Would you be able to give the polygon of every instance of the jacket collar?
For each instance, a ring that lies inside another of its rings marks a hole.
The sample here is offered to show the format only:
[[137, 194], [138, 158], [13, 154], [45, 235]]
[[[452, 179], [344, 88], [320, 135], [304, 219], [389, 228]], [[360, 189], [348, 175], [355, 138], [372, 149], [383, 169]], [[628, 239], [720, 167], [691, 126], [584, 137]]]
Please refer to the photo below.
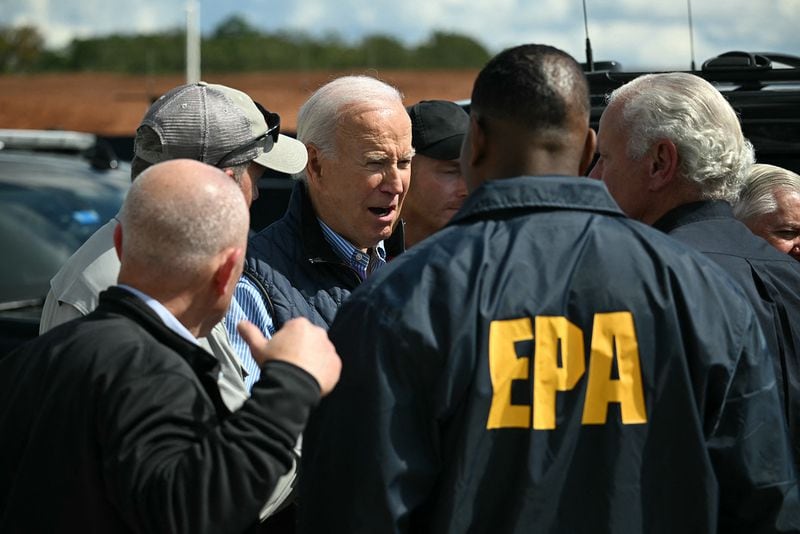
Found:
[[625, 217], [601, 181], [583, 177], [547, 176], [522, 176], [511, 178], [492, 180], [485, 182], [468, 197], [462, 207], [452, 219], [451, 224], [494, 212], [518, 209], [560, 209], [581, 210], [606, 213], [610, 215]]
[[[294, 224], [298, 225], [302, 238], [302, 245], [305, 257], [311, 260], [338, 263], [342, 262], [325, 238], [317, 219], [305, 182], [298, 180], [295, 184], [288, 204], [287, 215]], [[403, 250], [404, 237], [403, 232], [403, 224], [398, 224], [390, 238], [384, 241], [384, 246], [388, 259], [400, 254]]]
[[160, 343], [171, 349], [186, 361], [195, 373], [214, 404], [218, 414], [227, 414], [229, 411], [222, 400], [217, 380], [220, 372], [220, 366], [218, 361], [201, 347], [185, 339], [166, 326], [158, 315], [142, 300], [132, 293], [117, 286], [113, 286], [100, 293], [97, 313], [109, 312], [124, 316], [137, 323], [149, 333]]
[[677, 207], [669, 211], [653, 224], [653, 227], [667, 234], [678, 227], [696, 222], [713, 219], [729, 219], [734, 217], [732, 207], [727, 202], [720, 200], [706, 200], [685, 204]]

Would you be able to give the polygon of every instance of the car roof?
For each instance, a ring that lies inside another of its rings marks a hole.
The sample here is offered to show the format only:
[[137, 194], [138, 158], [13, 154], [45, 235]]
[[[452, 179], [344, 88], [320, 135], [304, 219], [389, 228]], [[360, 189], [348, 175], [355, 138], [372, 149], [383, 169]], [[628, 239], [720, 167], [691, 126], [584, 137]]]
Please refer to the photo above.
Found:
[[6, 129], [0, 129], [0, 152], [17, 151], [30, 151], [36, 153], [35, 159], [39, 159], [38, 154], [64, 154], [71, 155], [75, 161], [83, 161], [84, 165], [88, 164], [92, 169], [104, 171], [121, 168], [121, 161], [115, 152], [110, 141], [90, 133], [60, 130]]
[[[756, 161], [777, 165], [800, 173], [800, 57], [768, 52], [756, 53], [732, 51], [707, 60], [699, 70], [685, 71], [703, 78], [713, 84], [729, 102], [739, 116], [744, 135], [752, 142], [756, 150]], [[622, 72], [618, 63], [608, 62], [610, 69], [586, 72], [591, 94], [591, 125], [596, 129], [605, 106], [606, 96], [615, 89], [635, 78], [651, 72]]]
[[60, 151], [72, 151], [76, 153], [89, 149], [96, 143], [97, 137], [93, 134], [82, 132], [57, 130], [0, 129], [0, 148]]
[[35, 186], [54, 185], [55, 181], [66, 187], [71, 182], [78, 181], [95, 181], [99, 184], [112, 182], [119, 182], [121, 187], [128, 187], [130, 180], [129, 164], [122, 163], [115, 169], [100, 170], [93, 168], [85, 158], [70, 154], [59, 154], [45, 153], [27, 150], [5, 149], [0, 149], [0, 179], [4, 183]]

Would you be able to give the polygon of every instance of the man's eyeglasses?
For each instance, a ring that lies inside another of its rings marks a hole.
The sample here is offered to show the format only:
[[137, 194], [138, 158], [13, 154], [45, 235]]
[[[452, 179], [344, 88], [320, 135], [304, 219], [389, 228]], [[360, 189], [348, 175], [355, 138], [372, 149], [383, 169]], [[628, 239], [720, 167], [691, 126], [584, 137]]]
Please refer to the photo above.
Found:
[[267, 125], [267, 131], [262, 135], [242, 146], [236, 148], [227, 153], [220, 158], [215, 166], [219, 168], [224, 167], [223, 163], [230, 159], [234, 156], [241, 153], [263, 144], [263, 152], [265, 153], [270, 151], [278, 140], [280, 129], [280, 118], [279, 114], [271, 112], [257, 102], [253, 102], [264, 118]]

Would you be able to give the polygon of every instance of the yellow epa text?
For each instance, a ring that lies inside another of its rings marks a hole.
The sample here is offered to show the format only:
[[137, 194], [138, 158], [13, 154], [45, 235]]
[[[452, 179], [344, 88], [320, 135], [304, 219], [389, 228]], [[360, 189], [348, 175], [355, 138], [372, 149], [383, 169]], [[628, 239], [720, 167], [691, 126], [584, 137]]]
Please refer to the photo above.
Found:
[[[556, 402], [558, 393], [573, 390], [586, 371], [583, 331], [566, 318], [558, 316], [536, 316], [533, 320], [526, 318], [491, 321], [489, 336], [489, 366], [493, 395], [487, 422], [487, 429], [510, 428], [531, 428], [539, 430], [556, 429]], [[582, 417], [582, 424], [606, 424], [609, 403], [619, 403], [623, 424], [643, 424], [647, 422], [638, 345], [632, 314], [626, 311], [595, 314], [592, 329], [588, 375]], [[512, 383], [523, 380], [531, 382], [532, 404], [512, 404]], [[533, 355], [517, 355], [517, 343], [533, 341]], [[618, 378], [612, 378], [612, 369], [616, 358]]]

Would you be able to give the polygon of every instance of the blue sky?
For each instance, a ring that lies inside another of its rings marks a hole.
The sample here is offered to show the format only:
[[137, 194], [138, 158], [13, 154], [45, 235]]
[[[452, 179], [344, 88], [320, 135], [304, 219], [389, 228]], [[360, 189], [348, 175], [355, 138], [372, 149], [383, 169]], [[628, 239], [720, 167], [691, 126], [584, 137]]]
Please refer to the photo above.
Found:
[[[284, 2], [273, 0], [195, 0], [200, 7], [201, 29], [205, 34], [231, 14], [241, 14], [254, 26], [267, 31], [300, 31], [319, 36], [334, 32], [351, 41], [373, 33], [389, 34], [410, 45], [424, 41], [434, 29], [469, 34], [494, 53], [506, 47], [528, 42], [546, 43], [562, 48], [580, 60], [586, 58], [582, 0], [295, 0]], [[691, 1], [694, 32], [695, 57], [698, 66], [707, 58], [729, 50], [770, 51], [800, 55], [800, 0], [597, 0], [585, 0], [589, 17], [589, 31], [596, 60], [616, 59], [627, 69], [687, 69], [691, 59], [687, 7]], [[33, 24], [40, 29], [50, 46], [62, 46], [74, 38], [114, 33], [152, 32], [185, 24], [186, 0], [0, 0], [0, 25]]]

